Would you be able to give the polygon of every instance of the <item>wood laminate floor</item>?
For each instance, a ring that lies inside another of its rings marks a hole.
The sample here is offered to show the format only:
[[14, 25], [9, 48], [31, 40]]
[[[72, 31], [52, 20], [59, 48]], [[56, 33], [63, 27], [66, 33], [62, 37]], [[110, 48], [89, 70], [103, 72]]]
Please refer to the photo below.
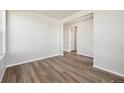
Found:
[[106, 83], [113, 82], [124, 82], [124, 78], [106, 72], [95, 68], [93, 68], [93, 59], [85, 56], [77, 55], [73, 53], [65, 53], [65, 55], [63, 56], [58, 56], [41, 60], [25, 64], [15, 66], [7, 68], [7, 69], [4, 75], [2, 82], [5, 83], [41, 83], [39, 82], [46, 83], [78, 83], [83, 82], [81, 83], [86, 83], [90, 82], [91, 83], [96, 82], [94, 83], [102, 82]]

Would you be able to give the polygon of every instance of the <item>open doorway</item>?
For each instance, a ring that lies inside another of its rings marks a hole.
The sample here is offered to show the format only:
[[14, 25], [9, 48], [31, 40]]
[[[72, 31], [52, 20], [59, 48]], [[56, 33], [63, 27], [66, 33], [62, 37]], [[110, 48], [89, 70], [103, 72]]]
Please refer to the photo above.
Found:
[[67, 24], [64, 24], [64, 52], [70, 52], [76, 54], [77, 50], [77, 26], [71, 26]]
[[63, 32], [64, 37], [63, 35], [64, 41], [64, 52], [72, 53], [75, 54], [82, 55], [90, 57], [93, 57], [93, 14], [89, 14], [85, 16], [83, 16], [81, 17], [66, 23], [63, 26], [63, 31], [64, 33]]
[[71, 38], [70, 43], [71, 41], [70, 45], [71, 43], [70, 48], [71, 46], [70, 52], [76, 53], [77, 49], [77, 26], [73, 26], [71, 29], [71, 33], [69, 34], [71, 34]]

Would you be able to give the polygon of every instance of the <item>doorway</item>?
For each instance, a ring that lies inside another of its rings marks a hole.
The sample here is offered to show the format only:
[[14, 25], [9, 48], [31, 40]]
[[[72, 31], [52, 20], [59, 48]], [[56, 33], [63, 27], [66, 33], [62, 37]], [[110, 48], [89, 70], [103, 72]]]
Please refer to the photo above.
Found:
[[71, 26], [67, 24], [64, 24], [64, 52], [69, 52], [76, 53], [77, 51], [77, 26], [73, 25], [75, 26]]
[[77, 48], [77, 26], [75, 26], [71, 28], [71, 47], [70, 51], [73, 52], [75, 52], [76, 54]]
[[64, 43], [63, 42], [64, 47], [63, 45], [64, 49], [64, 52], [73, 53], [80, 55], [91, 57], [93, 58], [93, 15], [92, 13], [87, 15], [86, 15], [71, 21], [63, 24], [63, 33], [64, 31], [63, 36], [64, 34], [63, 38], [65, 39], [63, 39]]

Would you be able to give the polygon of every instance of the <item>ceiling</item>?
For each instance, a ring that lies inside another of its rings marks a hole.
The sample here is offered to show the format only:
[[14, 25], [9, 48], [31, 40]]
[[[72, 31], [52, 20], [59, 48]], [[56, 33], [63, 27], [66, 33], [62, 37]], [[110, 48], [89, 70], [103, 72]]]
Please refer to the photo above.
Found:
[[89, 14], [76, 18], [75, 19], [65, 23], [65, 24], [69, 25], [70, 24], [81, 22], [84, 20], [86, 20], [92, 18], [93, 18], [93, 13], [89, 13]]
[[60, 20], [75, 13], [81, 11], [79, 10], [37, 10], [33, 11], [36, 12], [46, 16], [54, 18]]

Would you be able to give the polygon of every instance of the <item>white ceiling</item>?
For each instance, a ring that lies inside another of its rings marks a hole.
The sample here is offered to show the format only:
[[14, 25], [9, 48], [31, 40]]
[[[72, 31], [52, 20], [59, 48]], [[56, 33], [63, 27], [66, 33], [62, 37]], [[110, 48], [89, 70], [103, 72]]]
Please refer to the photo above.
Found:
[[46, 16], [54, 18], [60, 20], [75, 13], [81, 11], [79, 10], [37, 10], [33, 11], [36, 12]]

